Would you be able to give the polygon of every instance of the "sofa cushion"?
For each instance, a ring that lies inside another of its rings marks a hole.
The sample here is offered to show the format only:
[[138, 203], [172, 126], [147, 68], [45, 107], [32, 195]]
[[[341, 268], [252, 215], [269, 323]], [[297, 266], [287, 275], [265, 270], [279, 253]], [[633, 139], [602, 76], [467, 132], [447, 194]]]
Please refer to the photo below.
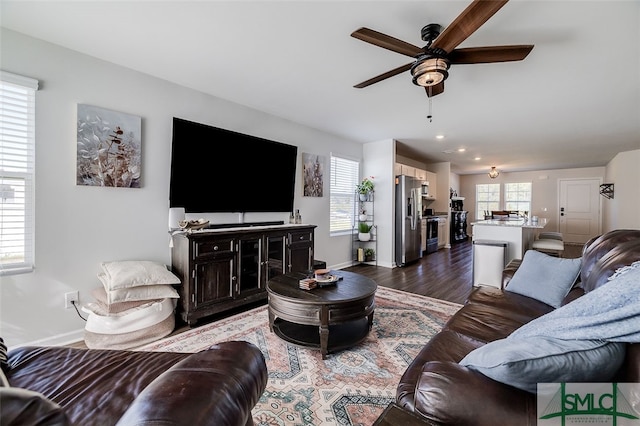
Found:
[[581, 262], [581, 258], [571, 259], [558, 258], [533, 250], [529, 250], [525, 253], [522, 263], [507, 286], [505, 290], [527, 296], [543, 302], [555, 308], [560, 307], [564, 298], [568, 294], [579, 275]]
[[509, 387], [456, 363], [434, 361], [425, 363], [416, 386], [415, 402], [416, 410], [430, 421], [430, 424], [443, 425], [510, 426], [535, 425], [537, 417], [535, 396], [527, 392]]
[[536, 393], [537, 383], [579, 382], [610, 381], [621, 366], [625, 355], [625, 343], [611, 343], [599, 340], [564, 340], [546, 336], [535, 336], [524, 339], [503, 339], [492, 342], [473, 351], [460, 361], [460, 365], [479, 372], [495, 380], [529, 392]]

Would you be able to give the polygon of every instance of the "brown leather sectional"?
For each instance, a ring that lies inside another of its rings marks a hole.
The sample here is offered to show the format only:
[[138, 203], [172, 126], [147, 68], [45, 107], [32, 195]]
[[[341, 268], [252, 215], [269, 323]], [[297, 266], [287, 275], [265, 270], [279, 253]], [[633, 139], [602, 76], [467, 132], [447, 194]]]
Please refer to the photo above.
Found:
[[[458, 364], [469, 352], [492, 341], [505, 338], [522, 325], [555, 309], [532, 298], [491, 287], [480, 286], [474, 289], [467, 302], [448, 322], [443, 329], [426, 344], [404, 373], [397, 388], [396, 402], [405, 409], [422, 415], [427, 422], [436, 425], [518, 425], [536, 425], [536, 395], [493, 380], [479, 373]], [[565, 304], [606, 283], [608, 278], [619, 268], [640, 260], [640, 230], [615, 230], [593, 239], [586, 244], [583, 250], [580, 279], [564, 300]], [[626, 359], [614, 379], [618, 382], [640, 382], [640, 344], [627, 344]], [[503, 289], [507, 286], [520, 263], [514, 260], [503, 272]]]
[[267, 380], [267, 369], [263, 355], [257, 347], [247, 342], [230, 341], [218, 344], [198, 353], [141, 352], [121, 350], [98, 350], [61, 347], [22, 347], [9, 351], [6, 375], [11, 386], [40, 393], [44, 398], [30, 395], [7, 397], [3, 394], [1, 405], [3, 424], [48, 425], [165, 425], [253, 425], [251, 411], [266, 388]]

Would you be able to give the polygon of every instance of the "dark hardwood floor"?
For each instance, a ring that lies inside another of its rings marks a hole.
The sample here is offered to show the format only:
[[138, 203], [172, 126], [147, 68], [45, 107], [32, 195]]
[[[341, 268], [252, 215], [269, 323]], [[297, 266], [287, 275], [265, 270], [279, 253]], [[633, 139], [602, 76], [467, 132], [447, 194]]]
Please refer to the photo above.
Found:
[[[468, 241], [455, 244], [449, 249], [442, 249], [424, 256], [418, 261], [403, 267], [389, 268], [362, 264], [343, 269], [364, 275], [376, 281], [378, 285], [457, 303], [464, 303], [469, 295], [472, 288], [472, 243], [470, 239]], [[565, 244], [565, 251], [562, 257], [569, 258], [581, 257], [582, 245]]]
[[472, 288], [472, 245], [470, 241], [455, 244], [449, 249], [442, 249], [424, 256], [418, 261], [402, 267], [391, 268], [369, 265], [357, 265], [343, 269], [364, 275], [376, 281], [377, 285], [458, 303], [464, 303]]

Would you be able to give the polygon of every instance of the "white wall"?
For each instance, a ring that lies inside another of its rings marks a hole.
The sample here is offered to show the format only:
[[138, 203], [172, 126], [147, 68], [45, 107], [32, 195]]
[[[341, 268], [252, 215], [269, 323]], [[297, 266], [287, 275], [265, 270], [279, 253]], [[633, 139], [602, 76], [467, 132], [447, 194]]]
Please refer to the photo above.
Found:
[[607, 164], [604, 183], [614, 183], [614, 199], [603, 199], [603, 232], [615, 229], [640, 229], [640, 149], [632, 151], [622, 152], [617, 155]]
[[373, 176], [375, 185], [374, 222], [377, 227], [377, 266], [394, 267], [394, 250], [395, 228], [394, 223], [395, 206], [394, 202], [395, 196], [395, 183], [394, 162], [395, 142], [391, 139], [381, 141], [366, 143], [363, 149], [363, 176]]
[[460, 189], [457, 194], [465, 197], [464, 206], [465, 210], [469, 211], [468, 226], [467, 232], [471, 235], [471, 227], [470, 223], [476, 220], [475, 202], [476, 204], [475, 189], [476, 184], [489, 183], [497, 183], [532, 182], [532, 206], [530, 215], [536, 215], [541, 218], [547, 218], [549, 222], [545, 229], [549, 231], [559, 231], [558, 183], [559, 179], [578, 178], [603, 178], [605, 173], [605, 167], [592, 167], [588, 168], [565, 169], [506, 173], [502, 171], [496, 179], [490, 179], [486, 173], [479, 175], [460, 175]]
[[[64, 292], [79, 289], [81, 302], [91, 300], [90, 291], [100, 285], [96, 277], [101, 260], [146, 259], [170, 263], [169, 237], [167, 232], [170, 154], [172, 117], [176, 116], [298, 146], [299, 156], [304, 152], [326, 156], [325, 176], [329, 175], [329, 156], [331, 152], [357, 159], [362, 158], [362, 145], [146, 75], [2, 28], [0, 40], [1, 64], [3, 70], [37, 79], [41, 83], [36, 98], [36, 268], [34, 273], [2, 277], [0, 292], [0, 333], [10, 347], [30, 343], [63, 343], [81, 338], [84, 323], [72, 309], [64, 309]], [[75, 186], [76, 137], [76, 109], [78, 103], [89, 104], [142, 117], [142, 189], [130, 189]], [[350, 260], [350, 238], [329, 238], [329, 181], [325, 178], [325, 196], [321, 198], [302, 197], [301, 164], [299, 160], [295, 205], [300, 210], [305, 223], [316, 224], [315, 256], [331, 265], [341, 264]], [[238, 216], [212, 218], [221, 221], [233, 221]], [[267, 220], [259, 216], [246, 215], [245, 220]], [[278, 218], [287, 221], [287, 213]], [[239, 168], [238, 173], [251, 173]]]

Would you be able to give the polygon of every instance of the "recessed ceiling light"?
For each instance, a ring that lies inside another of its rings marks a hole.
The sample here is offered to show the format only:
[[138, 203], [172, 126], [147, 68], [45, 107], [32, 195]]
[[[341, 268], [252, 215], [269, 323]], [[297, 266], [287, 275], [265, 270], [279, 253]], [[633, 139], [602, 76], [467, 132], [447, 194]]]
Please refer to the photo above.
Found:
[[481, 157], [477, 156], [479, 157], [475, 157], [474, 160], [479, 161], [477, 160], [481, 160]]
[[441, 140], [442, 138], [443, 140], [445, 136], [441, 134], [437, 135], [436, 134], [436, 139]]
[[456, 151], [460, 152], [464, 152], [467, 150], [464, 148], [460, 148]]
[[453, 150], [449, 150], [451, 149], [443, 151], [443, 153], [449, 154], [453, 153]]

